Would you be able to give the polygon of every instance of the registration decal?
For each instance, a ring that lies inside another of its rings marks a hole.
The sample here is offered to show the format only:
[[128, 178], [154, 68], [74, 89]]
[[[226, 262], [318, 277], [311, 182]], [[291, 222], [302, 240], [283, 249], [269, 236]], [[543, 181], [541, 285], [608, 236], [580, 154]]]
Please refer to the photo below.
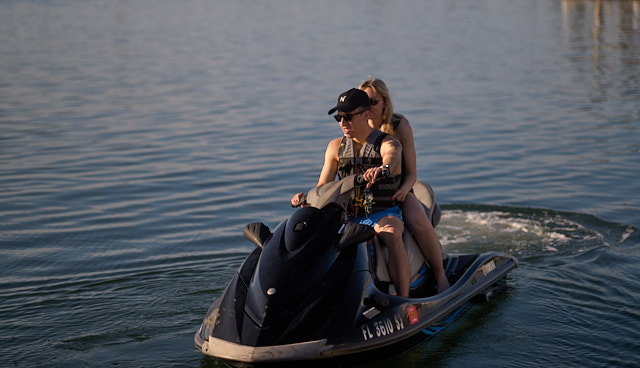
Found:
[[375, 321], [361, 325], [361, 329], [363, 336], [363, 340], [366, 341], [371, 339], [389, 335], [401, 330], [404, 329], [404, 324], [399, 316], [394, 316], [394, 322], [389, 318], [385, 318]]
[[417, 311], [415, 306], [412, 306], [407, 308], [407, 311], [410, 323], [412, 325], [420, 321], [419, 320], [419, 319]]

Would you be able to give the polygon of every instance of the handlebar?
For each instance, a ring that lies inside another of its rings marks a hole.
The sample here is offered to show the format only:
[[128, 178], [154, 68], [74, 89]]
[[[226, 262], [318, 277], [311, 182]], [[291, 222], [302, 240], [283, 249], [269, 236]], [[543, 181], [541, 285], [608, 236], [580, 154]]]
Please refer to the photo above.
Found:
[[[303, 197], [301, 202], [297, 206], [309, 204], [316, 206], [319, 197], [323, 196], [322, 203], [327, 203], [331, 201], [337, 201], [341, 197], [342, 197], [355, 187], [365, 187], [367, 183], [364, 179], [362, 174], [358, 174], [354, 175], [351, 175], [336, 182], [327, 183], [319, 187], [312, 188], [309, 195], [313, 194], [309, 202], [306, 194], [302, 193]], [[378, 171], [377, 178], [383, 178], [381, 179], [391, 177], [388, 164], [380, 167], [382, 169]], [[368, 191], [367, 187], [364, 191]], [[325, 195], [329, 192], [329, 196]]]

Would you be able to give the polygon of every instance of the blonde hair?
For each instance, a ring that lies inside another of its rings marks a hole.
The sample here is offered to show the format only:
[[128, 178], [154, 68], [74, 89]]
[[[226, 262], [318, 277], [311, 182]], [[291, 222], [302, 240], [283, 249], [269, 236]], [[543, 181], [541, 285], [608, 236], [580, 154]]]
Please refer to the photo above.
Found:
[[391, 101], [389, 91], [386, 85], [382, 80], [375, 78], [369, 78], [360, 84], [359, 89], [363, 90], [367, 88], [371, 88], [378, 96], [382, 98], [384, 105], [382, 116], [382, 124], [379, 129], [379, 130], [384, 132], [388, 134], [393, 134], [393, 127], [391, 123], [391, 119], [393, 114], [393, 105]]

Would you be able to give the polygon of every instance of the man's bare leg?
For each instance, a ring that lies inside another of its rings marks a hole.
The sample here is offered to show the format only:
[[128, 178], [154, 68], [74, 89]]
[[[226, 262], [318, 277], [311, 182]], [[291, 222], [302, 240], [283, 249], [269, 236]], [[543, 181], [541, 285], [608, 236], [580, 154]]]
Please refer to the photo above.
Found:
[[396, 288], [399, 296], [409, 297], [410, 277], [410, 262], [402, 238], [404, 227], [403, 223], [398, 217], [392, 216], [386, 216], [378, 222], [374, 228], [389, 251], [389, 273], [392, 281]]

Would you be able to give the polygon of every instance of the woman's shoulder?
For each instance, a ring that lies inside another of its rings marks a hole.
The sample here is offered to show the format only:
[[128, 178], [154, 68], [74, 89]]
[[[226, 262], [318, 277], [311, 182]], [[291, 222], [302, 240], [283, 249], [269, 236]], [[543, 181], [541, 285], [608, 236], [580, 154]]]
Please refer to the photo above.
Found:
[[394, 121], [404, 121], [408, 122], [407, 118], [403, 115], [399, 113], [395, 112], [393, 112], [391, 120]]
[[394, 132], [399, 133], [408, 129], [409, 129], [410, 131], [411, 127], [408, 121], [404, 115], [398, 113], [394, 113], [392, 117], [391, 122], [393, 129]]
[[392, 121], [394, 132], [394, 136], [398, 139], [405, 144], [409, 143], [409, 141], [413, 142], [413, 133], [412, 128], [409, 123], [407, 119], [401, 114], [394, 113], [393, 116]]
[[391, 124], [395, 132], [401, 125], [408, 125], [409, 123], [407, 119], [404, 115], [397, 113], [393, 112], [391, 119]]

